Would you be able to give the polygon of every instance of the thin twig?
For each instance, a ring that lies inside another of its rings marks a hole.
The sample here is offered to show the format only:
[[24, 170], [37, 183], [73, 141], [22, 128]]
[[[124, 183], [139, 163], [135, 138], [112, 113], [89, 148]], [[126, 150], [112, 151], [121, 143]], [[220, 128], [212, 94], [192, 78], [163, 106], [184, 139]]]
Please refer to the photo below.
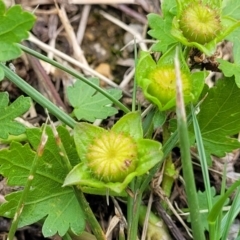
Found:
[[146, 217], [145, 217], [142, 233], [141, 240], [145, 240], [146, 238], [148, 225], [149, 223], [149, 216], [150, 214], [153, 201], [153, 193], [151, 192], [148, 202]]
[[135, 18], [137, 20], [141, 23], [143, 24], [147, 24], [147, 20], [145, 16], [145, 15], [140, 14], [134, 10], [127, 6], [123, 4], [119, 4], [117, 5], [113, 5], [113, 7], [114, 7], [121, 10], [122, 11], [126, 14], [130, 16], [131, 17]]
[[52, 82], [50, 78], [47, 74], [43, 67], [38, 59], [30, 55], [27, 55], [28, 58], [31, 63], [32, 67], [34, 70], [37, 76], [38, 80], [40, 84], [43, 88], [45, 92], [46, 92], [49, 99], [58, 106], [65, 110], [66, 110], [66, 106], [65, 105], [61, 99]]
[[91, 7], [90, 5], [84, 5], [82, 12], [81, 17], [78, 28], [76, 36], [77, 40], [77, 42], [80, 46], [81, 45], [84, 35], [87, 23], [87, 21]]
[[60, 9], [57, 4], [55, 4], [57, 9], [58, 9], [59, 16], [67, 34], [69, 41], [70, 42], [73, 49], [74, 49], [73, 54], [75, 59], [76, 59], [85, 65], [88, 66], [87, 60], [86, 59], [81, 48], [80, 47], [77, 41], [77, 39], [74, 31], [67, 16], [64, 5], [62, 4]]
[[[83, 69], [84, 69], [94, 76], [95, 76], [102, 80], [110, 86], [115, 87], [121, 89], [118, 85], [111, 80], [100, 74], [89, 67], [81, 63], [75, 59], [67, 55], [56, 49], [49, 46], [36, 38], [34, 35], [30, 34], [28, 40], [40, 47], [42, 50], [47, 51], [45, 52], [51, 51], [56, 55], [59, 57], [72, 64]], [[130, 94], [122, 89], [124, 93], [128, 96], [132, 96]]]
[[136, 31], [132, 28], [127, 25], [118, 19], [103, 11], [99, 11], [100, 14], [105, 18], [114, 23], [120, 27], [133, 35], [136, 40], [140, 40], [139, 45], [142, 50], [147, 51], [148, 49], [146, 45], [143, 41], [143, 37]]
[[169, 229], [169, 230], [173, 236], [174, 236], [176, 240], [185, 240], [185, 239], [182, 235], [182, 234], [174, 223], [163, 208], [162, 207], [160, 203], [160, 199], [154, 203], [154, 206], [156, 210], [158, 215], [163, 219]]
[[[58, 17], [55, 15], [50, 15], [49, 20], [50, 24], [49, 25], [48, 34], [50, 39], [48, 45], [54, 48], [55, 48], [56, 44], [56, 42], [57, 34], [56, 34], [58, 22]], [[48, 75], [54, 67], [51, 65], [49, 63], [45, 69], [47, 73]], [[53, 52], [48, 52], [47, 55], [50, 59], [53, 59], [54, 55]]]
[[137, 4], [137, 1], [135, 0], [69, 0], [69, 3], [74, 4]]

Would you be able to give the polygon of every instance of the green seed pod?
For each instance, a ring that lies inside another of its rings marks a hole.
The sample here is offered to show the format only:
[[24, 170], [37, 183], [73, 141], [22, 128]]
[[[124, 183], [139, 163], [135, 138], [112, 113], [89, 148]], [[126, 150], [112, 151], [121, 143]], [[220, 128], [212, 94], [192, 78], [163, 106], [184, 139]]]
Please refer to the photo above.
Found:
[[216, 36], [220, 33], [222, 28], [220, 15], [218, 11], [208, 5], [204, 5], [203, 3], [199, 2], [193, 2], [188, 4], [181, 13], [179, 20], [179, 25], [182, 32], [185, 37], [191, 42], [196, 42], [202, 44], [208, 43], [209, 42], [216, 38]]
[[199, 72], [191, 73], [185, 60], [182, 51], [174, 46], [161, 56], [161, 57], [156, 63], [150, 54], [142, 51], [136, 68], [136, 78], [138, 86], [142, 88], [144, 96], [152, 103], [156, 105], [162, 111], [173, 109], [176, 105], [176, 79], [175, 66], [173, 60], [176, 55], [177, 50], [179, 55], [180, 75], [182, 84], [182, 88], [184, 99], [185, 104], [192, 102], [196, 102], [204, 86], [205, 72]]
[[143, 138], [142, 120], [140, 112], [130, 112], [122, 117], [120, 120], [115, 123], [111, 130], [106, 130], [88, 123], [82, 122], [76, 124], [74, 128], [74, 140], [76, 145], [76, 149], [81, 160], [68, 174], [64, 182], [63, 186], [77, 185], [85, 193], [105, 195], [108, 194], [112, 196], [127, 196], [125, 189], [136, 176], [141, 176], [145, 174], [154, 166], [161, 161], [163, 156], [162, 147], [159, 142], [152, 140]]
[[93, 143], [89, 146], [87, 156], [88, 166], [92, 173], [97, 177], [102, 180], [106, 182], [120, 182], [124, 180], [127, 175], [135, 170], [137, 166], [137, 146], [135, 142], [131, 137], [126, 135], [122, 133], [108, 132], [107, 131], [102, 133], [99, 137], [94, 139]]
[[[151, 83], [149, 86], [148, 90], [149, 94], [158, 98], [160, 102], [164, 105], [174, 98], [175, 98], [176, 94], [176, 77], [175, 70], [173, 66], [169, 67], [158, 67], [153, 71], [149, 74], [149, 79], [151, 79]], [[183, 91], [184, 95], [189, 95], [191, 94], [192, 86], [192, 81], [190, 78], [190, 76], [181, 71], [181, 78], [183, 87]]]

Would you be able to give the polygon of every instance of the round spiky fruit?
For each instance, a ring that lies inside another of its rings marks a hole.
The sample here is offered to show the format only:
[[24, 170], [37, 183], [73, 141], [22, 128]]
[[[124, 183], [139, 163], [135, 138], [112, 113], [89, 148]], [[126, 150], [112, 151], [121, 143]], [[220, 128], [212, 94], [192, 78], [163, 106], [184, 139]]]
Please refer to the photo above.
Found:
[[137, 166], [137, 146], [134, 140], [129, 136], [127, 136], [122, 133], [117, 133], [111, 131], [105, 132], [99, 137], [95, 139], [92, 144], [88, 149], [87, 157], [88, 165], [94, 175], [100, 179], [106, 182], [120, 182], [124, 180], [127, 175], [135, 170]]
[[195, 3], [190, 3], [189, 5], [185, 6], [184, 10], [183, 10], [179, 20], [180, 29], [182, 30], [183, 34], [189, 41], [196, 42], [203, 44], [207, 43], [214, 39], [216, 36], [221, 30], [221, 25], [220, 16], [218, 12], [214, 9], [207, 5], [201, 4], [203, 3], [199, 3], [193, 2]]
[[[149, 78], [153, 81], [150, 82], [152, 82], [149, 86], [148, 92], [153, 96], [159, 99], [160, 102], [164, 105], [167, 103], [176, 96], [176, 78], [175, 69], [172, 67], [159, 67], [161, 68], [157, 68], [150, 74]], [[181, 71], [181, 78], [183, 87], [183, 91], [184, 95], [188, 95], [191, 93], [192, 87], [192, 83], [189, 75]]]

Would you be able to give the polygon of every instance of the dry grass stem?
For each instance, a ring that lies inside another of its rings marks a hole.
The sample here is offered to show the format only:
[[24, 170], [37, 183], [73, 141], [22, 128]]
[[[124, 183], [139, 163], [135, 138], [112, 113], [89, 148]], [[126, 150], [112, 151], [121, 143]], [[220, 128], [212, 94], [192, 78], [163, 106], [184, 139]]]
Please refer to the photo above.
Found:
[[137, 1], [135, 0], [69, 0], [69, 3], [74, 4], [137, 4]]
[[[109, 79], [95, 71], [89, 67], [81, 63], [75, 59], [65, 54], [58, 50], [53, 48], [48, 45], [37, 39], [34, 35], [30, 34], [28, 40], [35, 44], [43, 50], [47, 52], [50, 51], [51, 51], [57, 56], [74, 65], [86, 71], [90, 74], [97, 77], [106, 83], [110, 86], [114, 87], [122, 89], [121, 88], [121, 87]], [[129, 96], [129, 93], [123, 90], [124, 93]]]
[[134, 77], [135, 69], [134, 67], [124, 78], [120, 84], [119, 86], [124, 89], [129, 83], [133, 78]]
[[145, 219], [142, 232], [141, 240], [145, 240], [146, 238], [148, 226], [149, 220], [149, 216], [150, 214], [153, 201], [153, 193], [151, 192], [148, 202], [147, 210]]
[[118, 5], [114, 5], [112, 6], [118, 9], [119, 9], [130, 17], [133, 18], [135, 18], [138, 22], [143, 24], [145, 25], [149, 24], [147, 23], [147, 19], [145, 15], [141, 14], [138, 12], [134, 10], [126, 5], [122, 4], [116, 4]]
[[74, 49], [73, 54], [75, 59], [76, 59], [85, 65], [88, 66], [88, 64], [83, 53], [83, 52], [78, 43], [77, 40], [75, 33], [67, 16], [64, 5], [62, 4], [60, 9], [56, 3], [57, 10], [58, 8], [59, 17], [64, 27], [67, 34], [68, 40], [69, 38], [69, 44], [70, 42], [73, 49]]
[[138, 40], [139, 40], [139, 45], [141, 49], [141, 50], [145, 51], [149, 50], [148, 49], [146, 45], [143, 41], [144, 40], [142, 36], [136, 31], [132, 28], [130, 27], [129, 26], [118, 19], [103, 11], [98, 12], [105, 18], [114, 23], [123, 29], [130, 33]]
[[77, 42], [80, 46], [81, 45], [84, 35], [87, 24], [87, 22], [89, 14], [91, 7], [90, 5], [84, 5], [82, 12], [81, 17], [79, 24], [79, 25], [76, 36], [77, 40]]
[[[56, 31], [57, 31], [58, 19], [56, 15], [50, 15], [49, 22], [50, 22], [49, 27], [49, 37], [50, 39], [48, 44], [53, 48], [55, 48], [56, 44], [56, 40], [57, 36]], [[45, 68], [45, 70], [47, 73], [48, 74], [54, 69], [55, 69], [52, 65], [48, 64], [47, 65]], [[54, 55], [53, 52], [48, 52], [47, 55], [49, 59], [53, 59]]]

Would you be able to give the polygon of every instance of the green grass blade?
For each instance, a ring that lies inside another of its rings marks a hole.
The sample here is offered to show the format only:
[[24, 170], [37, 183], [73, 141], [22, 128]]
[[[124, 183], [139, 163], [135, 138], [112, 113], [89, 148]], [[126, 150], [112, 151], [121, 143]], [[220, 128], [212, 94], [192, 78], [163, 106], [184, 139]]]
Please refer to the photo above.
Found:
[[176, 110], [179, 135], [179, 140], [181, 152], [182, 167], [183, 171], [183, 175], [185, 182], [185, 187], [188, 203], [190, 213], [193, 236], [194, 240], [204, 240], [205, 238], [202, 224], [200, 215], [199, 206], [196, 189], [194, 176], [192, 162], [190, 152], [190, 143], [189, 139], [187, 123], [185, 110], [182, 90], [182, 86], [180, 70], [179, 62], [177, 52], [178, 54], [178, 49], [176, 52], [175, 63], [176, 75], [177, 95], [176, 100], [177, 98]]
[[[224, 225], [222, 224], [223, 218], [223, 214], [222, 210], [219, 214], [217, 221], [215, 224], [216, 236], [217, 234], [216, 239], [220, 239], [222, 235], [222, 231], [221, 227]], [[225, 162], [223, 171], [222, 178], [220, 194], [221, 196], [224, 195], [225, 191], [226, 191], [226, 187], [227, 171], [227, 163]], [[210, 225], [209, 227], [211, 227]]]
[[200, 158], [200, 162], [202, 171], [205, 189], [207, 197], [208, 205], [208, 210], [210, 210], [211, 209], [213, 204], [211, 194], [211, 188], [208, 170], [207, 160], [206, 158], [205, 151], [202, 138], [201, 133], [199, 126], [193, 106], [191, 106], [192, 117], [193, 121], [194, 131], [196, 139], [197, 146], [198, 152]]
[[240, 180], [237, 181], [231, 185], [231, 187], [227, 190], [225, 194], [221, 196], [219, 200], [214, 204], [209, 214], [208, 219], [209, 224], [214, 224], [216, 221], [220, 213], [220, 212], [229, 196], [236, 190], [236, 188], [240, 186]]
[[[196, 141], [198, 151], [200, 162], [202, 172], [203, 176], [204, 183], [207, 199], [208, 209], [209, 213], [211, 209], [213, 204], [212, 200], [211, 189], [210, 181], [209, 176], [207, 161], [204, 147], [202, 138], [201, 133], [197, 119], [193, 105], [191, 105], [191, 110], [193, 122], [194, 130]], [[212, 240], [216, 239], [217, 230], [216, 232], [215, 229], [215, 225], [210, 225], [209, 228], [209, 238]]]
[[35, 101], [45, 108], [48, 109], [49, 112], [55, 116], [64, 123], [68, 125], [69, 127], [73, 128], [76, 123], [76, 121], [67, 114], [60, 109], [54, 104], [26, 82], [7, 67], [4, 64], [0, 63], [0, 67], [4, 70], [5, 76], [19, 88], [29, 96]]
[[221, 227], [222, 235], [221, 233], [222, 239], [227, 239], [229, 232], [229, 230], [234, 220], [238, 214], [240, 210], [240, 187], [238, 187], [238, 189], [233, 201], [232, 205], [229, 211], [226, 215], [222, 221]]
[[69, 67], [66, 67], [53, 60], [52, 60], [45, 56], [31, 49], [20, 44], [17, 45], [23, 50], [23, 51], [40, 59], [58, 68], [80, 80], [87, 84], [102, 94], [110, 100], [124, 112], [127, 113], [131, 111], [126, 107], [126, 106], [116, 99], [103, 89], [90, 81], [86, 78], [81, 75], [80, 75], [73, 69]]

